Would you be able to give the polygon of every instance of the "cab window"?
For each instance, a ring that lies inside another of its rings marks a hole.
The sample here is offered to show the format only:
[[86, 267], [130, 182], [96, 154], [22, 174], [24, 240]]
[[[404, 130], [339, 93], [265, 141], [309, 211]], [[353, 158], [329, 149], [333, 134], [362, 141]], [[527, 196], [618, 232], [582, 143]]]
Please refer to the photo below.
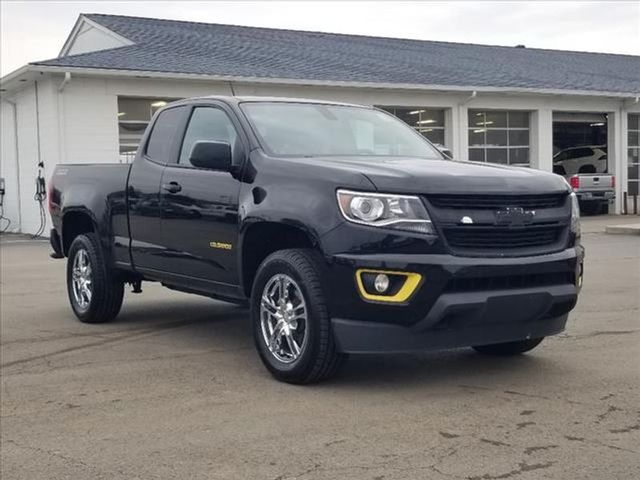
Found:
[[175, 149], [174, 147], [178, 131], [183, 123], [183, 116], [186, 112], [185, 107], [168, 108], [161, 112], [155, 122], [146, 147], [146, 156], [157, 162], [164, 163], [168, 163], [175, 162]]
[[206, 141], [227, 142], [231, 147], [233, 155], [235, 159], [237, 135], [235, 128], [226, 113], [220, 109], [212, 107], [196, 107], [193, 111], [187, 127], [181, 149], [178, 163], [182, 165], [191, 165], [189, 158], [194, 144], [198, 141]]

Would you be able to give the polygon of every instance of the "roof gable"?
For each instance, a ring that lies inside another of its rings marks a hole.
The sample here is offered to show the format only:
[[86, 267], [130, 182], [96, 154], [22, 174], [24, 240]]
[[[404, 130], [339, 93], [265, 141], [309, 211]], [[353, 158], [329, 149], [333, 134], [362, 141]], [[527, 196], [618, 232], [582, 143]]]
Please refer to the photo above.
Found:
[[124, 46], [133, 45], [133, 42], [127, 38], [92, 20], [82, 14], [78, 19], [71, 33], [65, 43], [58, 57], [62, 57], [100, 51]]

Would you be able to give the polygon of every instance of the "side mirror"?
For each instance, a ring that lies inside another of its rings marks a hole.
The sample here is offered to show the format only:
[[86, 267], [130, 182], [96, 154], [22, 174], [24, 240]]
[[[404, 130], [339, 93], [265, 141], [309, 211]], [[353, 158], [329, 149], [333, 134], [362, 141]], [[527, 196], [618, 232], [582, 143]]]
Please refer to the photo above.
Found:
[[232, 167], [232, 154], [230, 144], [226, 142], [204, 141], [197, 141], [193, 146], [190, 155], [189, 160], [192, 165], [196, 167], [214, 170], [230, 171]]

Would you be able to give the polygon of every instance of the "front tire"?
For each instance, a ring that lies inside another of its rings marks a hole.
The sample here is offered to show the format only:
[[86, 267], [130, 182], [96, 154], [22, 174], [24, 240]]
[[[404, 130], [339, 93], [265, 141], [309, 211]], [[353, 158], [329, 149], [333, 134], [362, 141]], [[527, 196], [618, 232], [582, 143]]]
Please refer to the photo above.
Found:
[[530, 339], [505, 343], [476, 346], [471, 347], [478, 352], [484, 354], [498, 356], [509, 356], [518, 355], [529, 351], [535, 348], [543, 341], [544, 337], [540, 338]]
[[251, 316], [256, 347], [263, 363], [275, 378], [288, 383], [303, 384], [318, 382], [332, 376], [346, 357], [337, 351], [320, 276], [320, 259], [314, 251], [303, 249], [289, 249], [275, 252], [265, 259], [259, 268], [253, 285], [251, 297]]
[[72, 309], [79, 320], [85, 323], [100, 323], [107, 322], [115, 318], [121, 309], [124, 293], [124, 283], [106, 263], [98, 238], [93, 232], [77, 236], [72, 243], [68, 253], [67, 270], [67, 290]]

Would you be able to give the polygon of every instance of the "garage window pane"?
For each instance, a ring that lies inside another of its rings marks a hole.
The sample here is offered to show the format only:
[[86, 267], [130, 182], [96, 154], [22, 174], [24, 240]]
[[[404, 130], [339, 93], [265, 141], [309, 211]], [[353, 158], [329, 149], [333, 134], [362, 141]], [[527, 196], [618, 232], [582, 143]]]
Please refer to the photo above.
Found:
[[509, 164], [529, 164], [529, 148], [509, 148]]
[[508, 149], [504, 148], [497, 149], [493, 148], [488, 148], [486, 151], [486, 161], [491, 163], [508, 164]]
[[376, 106], [394, 115], [422, 134], [426, 138], [434, 144], [445, 145], [445, 113], [444, 109], [437, 109], [415, 106], [417, 107]]
[[485, 126], [491, 128], [507, 128], [507, 112], [501, 111], [486, 111], [485, 114]]
[[509, 146], [529, 146], [529, 130], [509, 130]]
[[[472, 149], [482, 146], [486, 149], [483, 156], [485, 161], [503, 164], [529, 164], [529, 134], [530, 113], [525, 111], [468, 110], [468, 118], [469, 156], [472, 157]], [[473, 155], [476, 159], [481, 156], [475, 151]]]
[[640, 114], [628, 114], [628, 178], [627, 191], [630, 196], [637, 196], [639, 192], [640, 174]]
[[469, 130], [469, 144], [470, 146], [479, 145], [485, 145], [485, 136], [486, 130], [482, 129], [477, 129], [475, 130]]
[[476, 148], [473, 148], [469, 149], [469, 161], [485, 162], [485, 151], [484, 149]]
[[424, 130], [419, 130], [421, 134], [427, 138], [430, 141], [435, 144], [444, 145], [445, 140], [444, 129], [426, 129]]
[[508, 124], [509, 128], [529, 128], [529, 112], [520, 112], [510, 111], [508, 115]]
[[486, 135], [486, 145], [504, 146], [508, 146], [507, 139], [508, 139], [507, 130], [496, 130], [488, 129]]

